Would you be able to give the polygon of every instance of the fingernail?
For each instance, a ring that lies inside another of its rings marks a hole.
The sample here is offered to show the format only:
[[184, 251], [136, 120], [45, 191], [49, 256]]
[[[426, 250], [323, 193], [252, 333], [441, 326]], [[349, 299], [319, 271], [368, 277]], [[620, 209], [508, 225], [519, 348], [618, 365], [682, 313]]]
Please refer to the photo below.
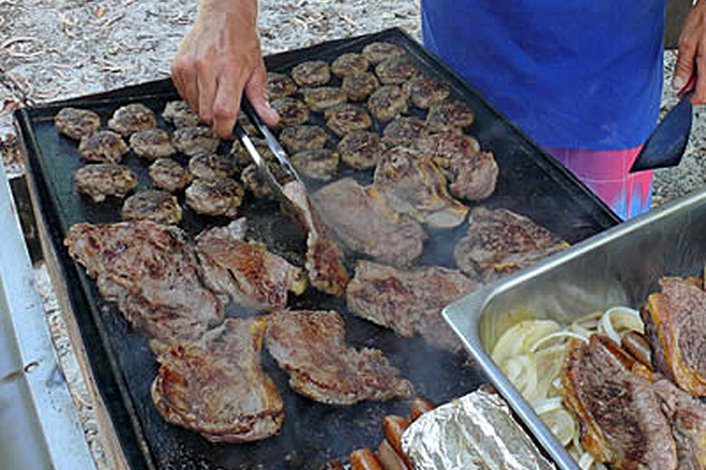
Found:
[[686, 80], [681, 76], [675, 76], [672, 82], [672, 87], [675, 91], [679, 91], [685, 86], [686, 82]]

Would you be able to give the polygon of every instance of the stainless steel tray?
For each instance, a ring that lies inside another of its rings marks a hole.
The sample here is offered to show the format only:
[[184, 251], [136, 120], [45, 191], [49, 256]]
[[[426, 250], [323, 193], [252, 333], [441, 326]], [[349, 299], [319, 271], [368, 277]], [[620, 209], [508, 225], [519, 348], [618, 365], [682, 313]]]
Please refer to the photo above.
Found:
[[564, 252], [548, 258], [537, 266], [491, 285], [447, 307], [443, 314], [490, 379], [532, 433], [561, 469], [578, 469], [577, 465], [489, 357], [488, 352], [500, 334], [520, 317], [530, 314], [539, 318], [546, 318], [565, 323], [597, 310], [617, 305], [626, 305], [636, 308], [646, 301], [648, 294], [658, 289], [658, 280], [665, 275], [691, 276], [701, 274], [706, 260], [706, 190], [680, 199], [631, 221], [615, 227], [575, 245]]

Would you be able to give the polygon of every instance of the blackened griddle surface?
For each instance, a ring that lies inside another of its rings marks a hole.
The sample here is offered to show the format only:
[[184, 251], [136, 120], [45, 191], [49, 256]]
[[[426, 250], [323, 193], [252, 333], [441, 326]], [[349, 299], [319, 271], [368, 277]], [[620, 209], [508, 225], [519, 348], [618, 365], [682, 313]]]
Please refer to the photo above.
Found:
[[[276, 436], [254, 444], [211, 444], [198, 435], [166, 423], [153, 407], [149, 390], [158, 368], [144, 336], [131, 330], [114, 306], [102, 301], [92, 280], [70, 259], [62, 243], [69, 226], [80, 222], [103, 223], [119, 221], [120, 202], [111, 199], [96, 205], [76, 193], [72, 179], [73, 172], [83, 164], [72, 141], [57, 134], [52, 120], [60, 108], [70, 105], [98, 111], [104, 124], [115, 109], [130, 102], [142, 102], [157, 113], [159, 127], [168, 128], [159, 116], [166, 102], [178, 98], [170, 81], [161, 80], [100, 94], [17, 111], [16, 121], [40, 199], [41, 206], [68, 285], [70, 297], [96, 380], [113, 420], [124, 450], [132, 468], [189, 469], [283, 469], [316, 468], [329, 459], [346, 456], [351, 450], [363, 446], [376, 448], [382, 437], [381, 419], [391, 413], [406, 415], [409, 404], [402, 399], [380, 403], [366, 402], [348, 407], [334, 407], [313, 402], [290, 391], [286, 376], [267, 354], [263, 355], [265, 368], [276, 383], [284, 399], [286, 415], [282, 431]], [[484, 149], [493, 150], [501, 171], [495, 194], [483, 204], [492, 208], [503, 207], [525, 214], [573, 244], [620, 222], [614, 214], [567, 171], [522, 134], [461, 79], [401, 31], [394, 29], [357, 38], [334, 41], [305, 49], [270, 56], [265, 60], [270, 71], [288, 71], [293, 65], [312, 58], [331, 61], [344, 52], [360, 52], [366, 44], [376, 41], [388, 41], [403, 45], [422, 72], [441, 77], [451, 84], [454, 96], [469, 103], [477, 117], [469, 133], [478, 139]], [[333, 309], [344, 314], [348, 342], [356, 347], [369, 346], [381, 349], [414, 385], [419, 393], [439, 403], [473, 390], [485, 380], [465, 359], [430, 347], [419, 339], [401, 339], [390, 331], [354, 317], [346, 311], [345, 302], [310, 290], [292, 301], [292, 308]], [[302, 266], [305, 246], [304, 234], [283, 215], [275, 203], [246, 197], [241, 215], [249, 218], [251, 236], [267, 243], [270, 248]], [[466, 232], [467, 224], [453, 230], [427, 230], [431, 237], [418, 264], [454, 266], [452, 251], [456, 241]], [[183, 193], [178, 197], [185, 210], [181, 226], [192, 236], [207, 226], [223, 224], [229, 220], [197, 215], [183, 204]], [[146, 162], [130, 153], [123, 162], [138, 172], [140, 188], [150, 187]], [[362, 182], [371, 182], [372, 172], [342, 171], [340, 177], [350, 175]], [[247, 314], [230, 304], [227, 316]], [[312, 113], [312, 123], [324, 124], [322, 113]], [[220, 153], [227, 152], [230, 142], [223, 144]], [[375, 123], [374, 129], [381, 131], [383, 126]], [[185, 165], [187, 158], [176, 156]]]

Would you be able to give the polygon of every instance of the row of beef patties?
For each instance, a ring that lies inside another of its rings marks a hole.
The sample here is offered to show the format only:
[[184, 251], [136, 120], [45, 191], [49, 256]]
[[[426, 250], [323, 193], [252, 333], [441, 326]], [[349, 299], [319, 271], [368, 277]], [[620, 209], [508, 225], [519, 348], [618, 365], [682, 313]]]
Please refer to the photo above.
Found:
[[605, 335], [593, 335], [588, 342], [570, 338], [562, 381], [565, 402], [581, 424], [581, 445], [598, 461], [616, 469], [693, 470], [706, 468], [706, 406], [698, 397], [706, 396], [705, 349], [706, 292], [703, 278], [666, 277], [660, 280], [661, 291], [651, 294], [641, 310], [646, 335], [633, 331], [624, 336], [620, 345]]

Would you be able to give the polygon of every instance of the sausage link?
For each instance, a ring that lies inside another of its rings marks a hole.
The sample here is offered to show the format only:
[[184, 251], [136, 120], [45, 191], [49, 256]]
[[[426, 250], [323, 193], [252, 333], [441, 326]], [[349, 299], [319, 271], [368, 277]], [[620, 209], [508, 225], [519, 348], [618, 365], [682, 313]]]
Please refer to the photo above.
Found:
[[372, 451], [367, 448], [363, 448], [351, 452], [349, 456], [352, 470], [384, 470], [380, 462]]
[[383, 419], [382, 426], [386, 439], [405, 462], [409, 467], [410, 465], [402, 448], [401, 438], [404, 431], [410, 424], [408, 420], [402, 417], [394, 415], [388, 415]]
[[422, 397], [417, 397], [412, 401], [410, 408], [409, 421], [413, 422], [423, 414], [435, 408], [434, 404], [428, 400]]
[[411, 467], [408, 466], [402, 458], [391, 445], [387, 439], [384, 439], [379, 446], [377, 453], [378, 458], [381, 463], [384, 470], [411, 470]]
[[651, 370], [653, 370], [652, 363], [652, 355], [649, 343], [644, 335], [636, 331], [630, 331], [622, 336], [621, 343], [622, 348], [634, 357], [639, 362], [647, 367]]
[[326, 463], [318, 470], [344, 470], [344, 469], [340, 463], [333, 461], [331, 461]]

